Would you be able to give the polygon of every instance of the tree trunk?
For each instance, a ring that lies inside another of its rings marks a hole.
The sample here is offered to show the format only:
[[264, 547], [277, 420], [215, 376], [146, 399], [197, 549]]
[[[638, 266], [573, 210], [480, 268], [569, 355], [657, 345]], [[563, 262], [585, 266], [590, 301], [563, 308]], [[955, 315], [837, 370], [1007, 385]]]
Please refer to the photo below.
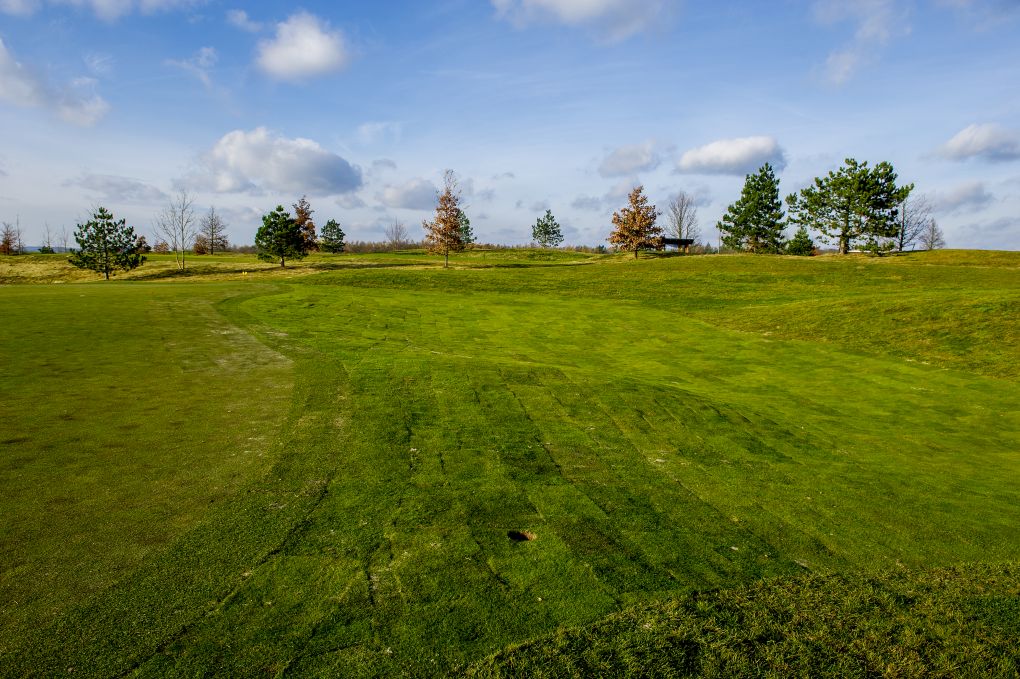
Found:
[[639, 248], [637, 247], [635, 247], [634, 251], [635, 259], [638, 259], [639, 257]]
[[280, 264], [281, 268], [285, 268], [285, 258], [281, 256], [281, 260]]
[[448, 268], [449, 258], [449, 248], [444, 251], [445, 260], [444, 261], [444, 268]]

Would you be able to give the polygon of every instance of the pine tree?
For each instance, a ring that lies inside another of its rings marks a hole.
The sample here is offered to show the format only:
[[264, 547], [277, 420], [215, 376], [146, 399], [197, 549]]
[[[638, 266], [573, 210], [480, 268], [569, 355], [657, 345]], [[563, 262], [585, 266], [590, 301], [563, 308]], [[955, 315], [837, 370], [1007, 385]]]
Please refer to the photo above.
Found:
[[475, 240], [470, 220], [464, 211], [460, 209], [458, 219], [460, 226], [461, 239], [465, 246], [473, 244]]
[[815, 246], [805, 226], [801, 225], [795, 234], [793, 239], [786, 244], [786, 250], [787, 254], [801, 256], [809, 256], [813, 254]]
[[861, 240], [866, 249], [880, 252], [891, 248], [900, 228], [898, 217], [899, 206], [913, 190], [913, 185], [896, 187], [897, 176], [891, 164], [882, 161], [872, 169], [867, 164], [848, 157], [837, 171], [830, 171], [825, 178], [815, 178], [813, 185], [787, 197], [791, 222], [806, 225], [821, 232], [823, 239], [837, 241], [839, 254], [845, 254]]
[[105, 275], [107, 281], [116, 270], [131, 270], [141, 265], [147, 259], [136, 250], [136, 236], [132, 227], [126, 226], [126, 220], [115, 220], [113, 215], [103, 207], [98, 207], [88, 222], [78, 225], [74, 235], [79, 248], [72, 251], [68, 261], [75, 267], [92, 270]]
[[537, 243], [543, 248], [559, 246], [564, 240], [560, 226], [549, 209], [547, 209], [545, 215], [538, 218], [533, 228], [532, 235], [532, 240]]
[[723, 233], [723, 244], [734, 249], [742, 249], [754, 253], [781, 252], [784, 236], [782, 201], [779, 195], [779, 184], [771, 164], [767, 163], [755, 174], [746, 175], [740, 199], [728, 207], [727, 212], [716, 227]]
[[444, 175], [444, 189], [438, 194], [435, 219], [431, 221], [423, 221], [423, 227], [426, 233], [425, 240], [426, 247], [430, 253], [444, 255], [444, 267], [448, 267], [450, 252], [461, 252], [465, 246], [462, 237], [460, 217], [462, 213], [459, 207], [460, 195], [457, 185], [456, 177], [452, 170], [447, 170]]
[[312, 218], [314, 212], [311, 208], [306, 196], [302, 196], [297, 203], [293, 205], [295, 211], [294, 215], [294, 219], [303, 236], [305, 243], [305, 251], [314, 251], [318, 249], [318, 245], [316, 233], [316, 227]]
[[285, 267], [286, 258], [297, 259], [304, 258], [307, 254], [306, 232], [299, 227], [296, 221], [281, 205], [271, 212], [263, 216], [263, 225], [258, 229], [255, 240], [259, 259], [265, 261], [274, 261], [279, 260], [281, 267]]
[[607, 241], [625, 250], [633, 250], [636, 259], [641, 248], [653, 248], [658, 249], [662, 247], [662, 229], [656, 225], [656, 220], [659, 214], [654, 205], [648, 204], [648, 199], [643, 193], [643, 186], [636, 186], [629, 195], [629, 206], [613, 213], [612, 222], [615, 228]]
[[337, 220], [331, 219], [323, 226], [321, 233], [321, 241], [320, 246], [323, 251], [331, 253], [343, 253], [345, 246], [345, 234]]

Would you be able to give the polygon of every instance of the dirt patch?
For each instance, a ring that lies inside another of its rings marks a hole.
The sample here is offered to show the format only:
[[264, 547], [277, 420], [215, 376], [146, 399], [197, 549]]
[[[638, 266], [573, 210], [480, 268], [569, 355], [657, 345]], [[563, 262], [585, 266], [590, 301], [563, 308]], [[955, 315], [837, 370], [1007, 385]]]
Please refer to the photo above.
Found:
[[514, 542], [525, 542], [534, 540], [538, 537], [533, 533], [529, 531], [520, 531], [512, 530], [507, 532], [507, 537]]

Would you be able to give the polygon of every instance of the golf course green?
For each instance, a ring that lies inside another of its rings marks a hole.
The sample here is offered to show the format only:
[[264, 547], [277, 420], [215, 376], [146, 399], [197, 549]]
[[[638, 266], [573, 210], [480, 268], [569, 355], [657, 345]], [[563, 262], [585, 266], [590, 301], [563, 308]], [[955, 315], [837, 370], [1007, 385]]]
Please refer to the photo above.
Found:
[[314, 256], [281, 270], [249, 256], [196, 257], [184, 273], [160, 256], [109, 283], [69, 267], [60, 255], [6, 257], [0, 268], [0, 676], [621, 676], [978, 676], [1015, 676], [1020, 670], [1020, 259], [1020, 253], [948, 251], [891, 256], [629, 256], [529, 250], [475, 250], [451, 257], [452, 269], [419, 252]]

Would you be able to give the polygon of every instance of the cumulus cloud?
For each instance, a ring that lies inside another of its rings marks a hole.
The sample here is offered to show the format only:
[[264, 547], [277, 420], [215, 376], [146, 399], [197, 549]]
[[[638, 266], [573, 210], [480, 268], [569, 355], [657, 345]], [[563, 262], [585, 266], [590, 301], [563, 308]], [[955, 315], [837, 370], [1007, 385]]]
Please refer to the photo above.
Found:
[[237, 130], [227, 133], [200, 159], [196, 168], [185, 179], [184, 183], [198, 190], [208, 190], [225, 193], [242, 192], [257, 194], [264, 191], [298, 194], [336, 195], [355, 191], [362, 186], [361, 170], [338, 155], [325, 149], [311, 139], [283, 137], [262, 126], [250, 131]]
[[877, 49], [887, 44], [893, 36], [910, 32], [907, 12], [898, 0], [856, 0], [850, 3], [843, 0], [818, 0], [813, 7], [816, 20], [825, 25], [851, 22], [855, 28], [853, 36], [848, 44], [831, 52], [827, 58], [824, 70], [825, 78], [833, 84], [841, 85], [851, 78], [862, 65], [872, 59]]
[[945, 214], [959, 213], [965, 210], [978, 211], [995, 202], [995, 196], [988, 191], [984, 183], [979, 181], [973, 181], [964, 183], [944, 191], [940, 191], [935, 194], [935, 202], [938, 212]]
[[[113, 21], [123, 16], [137, 11], [147, 14], [184, 7], [194, 4], [196, 0], [49, 0], [48, 4], [57, 5], [70, 5], [77, 8], [82, 8], [93, 11], [99, 18], [108, 21]], [[41, 0], [0, 0], [0, 12], [21, 16], [27, 16], [32, 14], [44, 4]]]
[[257, 63], [262, 70], [271, 76], [283, 80], [299, 80], [340, 70], [348, 63], [349, 57], [342, 34], [314, 15], [304, 12], [291, 15], [285, 22], [277, 24], [275, 36], [271, 39], [261, 41], [258, 46]]
[[630, 176], [637, 172], [653, 170], [661, 164], [661, 158], [652, 142], [647, 142], [642, 144], [622, 146], [609, 153], [598, 168], [599, 174], [604, 177]]
[[252, 20], [249, 16], [246, 11], [239, 9], [232, 9], [227, 12], [226, 17], [229, 24], [243, 31], [255, 33], [260, 32], [263, 28], [263, 24], [259, 22]]
[[613, 42], [625, 39], [637, 33], [662, 24], [674, 11], [678, 3], [674, 0], [491, 0], [497, 15], [519, 27], [540, 23], [552, 22], [572, 26], [584, 26], [592, 29], [605, 39]]
[[395, 208], [422, 210], [432, 209], [435, 205], [437, 188], [431, 181], [421, 178], [414, 178], [401, 185], [386, 185], [379, 195], [379, 199], [386, 207]]
[[94, 194], [103, 201], [119, 203], [151, 204], [161, 202], [166, 198], [166, 194], [158, 188], [132, 178], [113, 175], [95, 174], [85, 174], [80, 177], [65, 182], [65, 186], [77, 186], [85, 189]]
[[0, 38], [0, 101], [24, 107], [48, 109], [67, 122], [81, 126], [92, 126], [105, 116], [109, 109], [108, 103], [95, 92], [96, 80], [89, 78], [79, 78], [62, 87], [54, 86], [16, 60]]
[[218, 55], [216, 51], [213, 47], [202, 47], [190, 58], [183, 60], [166, 60], [166, 64], [181, 69], [197, 78], [207, 88], [212, 88], [212, 83], [210, 73], [211, 68], [215, 65], [218, 60]]
[[979, 158], [992, 161], [1010, 161], [1020, 159], [1020, 134], [996, 124], [972, 124], [959, 132], [939, 149], [939, 154], [947, 159], [960, 161], [972, 158]]
[[755, 171], [768, 161], [777, 170], [783, 170], [786, 165], [785, 154], [774, 137], [768, 136], [746, 137], [718, 140], [703, 146], [689, 150], [682, 154], [677, 167], [678, 172], [688, 174], [717, 174], [744, 175]]

